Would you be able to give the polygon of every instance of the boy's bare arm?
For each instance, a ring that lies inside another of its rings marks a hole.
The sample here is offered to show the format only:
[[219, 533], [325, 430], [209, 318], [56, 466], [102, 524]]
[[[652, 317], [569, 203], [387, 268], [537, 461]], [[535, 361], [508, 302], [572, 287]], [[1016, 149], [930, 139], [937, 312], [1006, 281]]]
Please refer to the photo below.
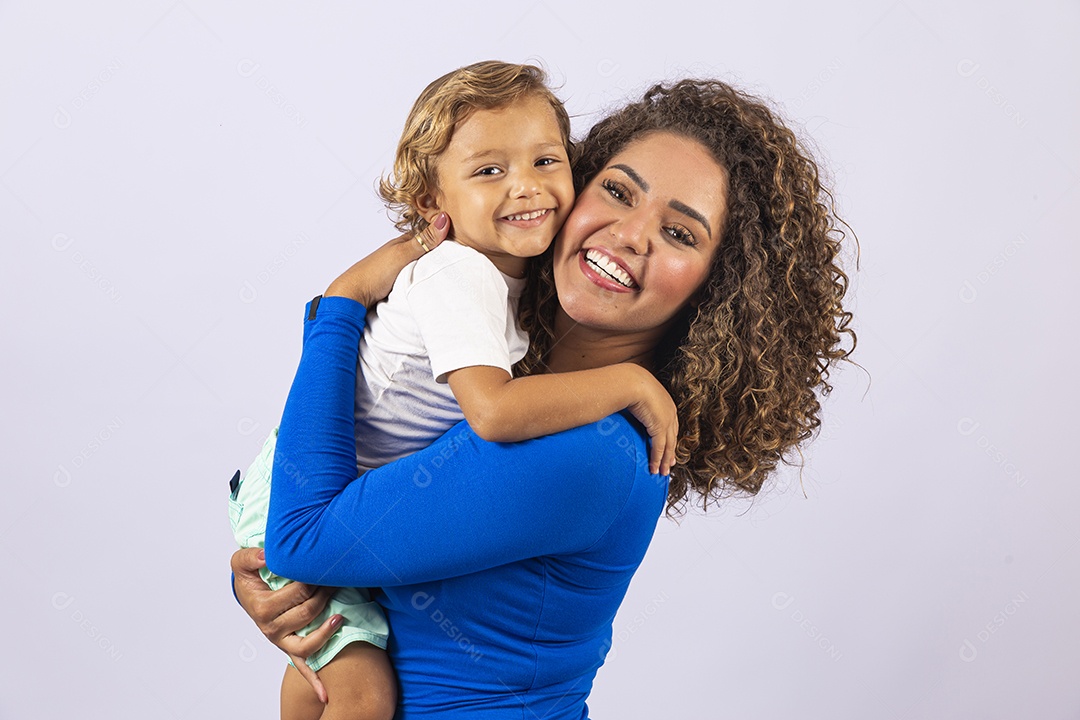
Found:
[[677, 438], [677, 415], [674, 403], [664, 387], [644, 368], [629, 362], [595, 369], [553, 374], [537, 375], [514, 379], [503, 369], [486, 366], [476, 366], [459, 369], [448, 374], [448, 382], [471, 427], [485, 440], [496, 442], [517, 442], [596, 422], [618, 411], [629, 409], [646, 427], [651, 439], [650, 471], [667, 474], [674, 461], [674, 451]]

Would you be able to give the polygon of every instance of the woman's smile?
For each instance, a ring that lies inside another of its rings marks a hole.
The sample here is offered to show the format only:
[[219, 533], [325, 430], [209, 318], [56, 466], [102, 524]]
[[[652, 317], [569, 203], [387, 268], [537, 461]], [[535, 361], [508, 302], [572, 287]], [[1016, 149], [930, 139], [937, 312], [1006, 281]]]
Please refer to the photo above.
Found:
[[718, 245], [726, 208], [727, 173], [700, 142], [668, 132], [654, 132], [626, 146], [593, 178], [581, 193], [555, 244], [554, 271], [560, 304], [572, 321], [588, 327], [616, 331], [662, 332], [679, 313], [690, 304], [707, 277]]
[[628, 270], [611, 252], [600, 248], [595, 247], [579, 252], [579, 262], [582, 267], [582, 271], [585, 276], [600, 287], [616, 292], [632, 292], [640, 290], [640, 287]]

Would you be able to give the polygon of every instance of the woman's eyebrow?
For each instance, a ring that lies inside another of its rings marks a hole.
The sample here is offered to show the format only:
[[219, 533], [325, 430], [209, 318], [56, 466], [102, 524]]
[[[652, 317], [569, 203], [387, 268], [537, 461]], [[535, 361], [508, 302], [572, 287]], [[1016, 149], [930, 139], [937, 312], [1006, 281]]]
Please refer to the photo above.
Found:
[[612, 168], [621, 170], [623, 172], [635, 182], [643, 191], [648, 192], [650, 188], [649, 184], [632, 168], [624, 164], [616, 164], [609, 166]]
[[[712, 237], [711, 227], [708, 221], [703, 214], [687, 205], [677, 200], [670, 200], [669, 207], [699, 222], [706, 230], [710, 238]], [[625, 173], [628, 177], [644, 191], [648, 192], [650, 188], [649, 184], [632, 168], [627, 165], [619, 163], [610, 166], [611, 168], [620, 170]]]
[[669, 200], [669, 207], [690, 217], [696, 220], [702, 224], [711, 238], [712, 234], [710, 225], [705, 216], [696, 210], [677, 200]]

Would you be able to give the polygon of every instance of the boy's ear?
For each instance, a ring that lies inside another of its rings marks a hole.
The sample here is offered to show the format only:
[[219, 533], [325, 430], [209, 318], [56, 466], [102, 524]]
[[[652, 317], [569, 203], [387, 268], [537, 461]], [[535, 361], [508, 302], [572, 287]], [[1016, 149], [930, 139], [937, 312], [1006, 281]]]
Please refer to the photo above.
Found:
[[441, 211], [436, 199], [430, 192], [420, 197], [417, 202], [417, 208], [422, 216], [427, 222], [431, 222]]

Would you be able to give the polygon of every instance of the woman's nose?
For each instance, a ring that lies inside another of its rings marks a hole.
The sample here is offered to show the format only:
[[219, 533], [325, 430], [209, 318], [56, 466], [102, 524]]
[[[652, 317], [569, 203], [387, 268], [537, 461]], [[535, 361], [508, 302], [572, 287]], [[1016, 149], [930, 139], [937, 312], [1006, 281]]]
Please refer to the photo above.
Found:
[[609, 231], [618, 245], [625, 247], [639, 256], [648, 252], [649, 240], [647, 230], [647, 220], [642, 213], [631, 210], [610, 225]]

